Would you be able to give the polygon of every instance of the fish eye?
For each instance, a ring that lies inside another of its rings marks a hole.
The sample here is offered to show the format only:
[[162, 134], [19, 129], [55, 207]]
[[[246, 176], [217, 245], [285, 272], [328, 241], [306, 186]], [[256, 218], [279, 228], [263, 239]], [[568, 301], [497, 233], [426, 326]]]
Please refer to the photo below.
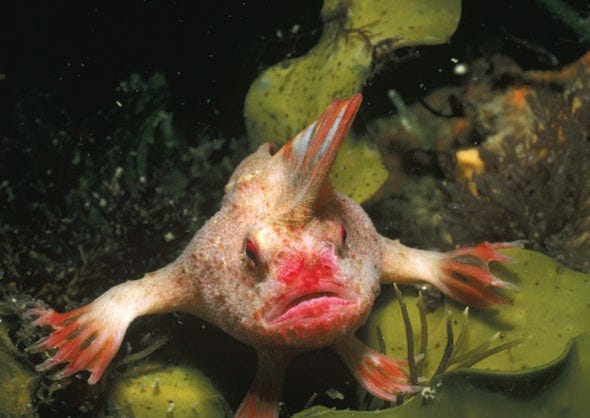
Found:
[[348, 236], [348, 233], [346, 227], [342, 224], [340, 227], [340, 229], [341, 243], [344, 244], [346, 243], [346, 240]]
[[258, 266], [259, 262], [259, 258], [258, 249], [253, 241], [249, 238], [248, 237], [245, 241], [244, 248], [244, 252], [248, 259], [252, 262], [255, 267]]

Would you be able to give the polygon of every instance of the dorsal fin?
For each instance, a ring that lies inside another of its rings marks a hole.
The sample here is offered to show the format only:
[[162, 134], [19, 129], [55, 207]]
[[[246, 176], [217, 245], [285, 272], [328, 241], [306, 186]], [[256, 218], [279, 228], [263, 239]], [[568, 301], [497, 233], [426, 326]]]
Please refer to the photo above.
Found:
[[284, 159], [287, 165], [290, 178], [278, 208], [278, 215], [281, 222], [304, 224], [308, 222], [313, 215], [313, 208], [323, 188], [329, 184], [328, 175], [335, 160], [341, 144], [347, 133], [362, 100], [361, 94], [355, 94], [350, 99], [344, 100], [334, 99], [319, 118], [288, 142], [277, 155]]

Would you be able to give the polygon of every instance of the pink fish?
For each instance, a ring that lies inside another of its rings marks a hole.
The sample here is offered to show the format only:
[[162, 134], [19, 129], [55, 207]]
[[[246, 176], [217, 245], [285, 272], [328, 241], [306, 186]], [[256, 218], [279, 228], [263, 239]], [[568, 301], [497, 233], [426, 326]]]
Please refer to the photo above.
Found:
[[[506, 302], [491, 289], [514, 287], [489, 273], [489, 261], [510, 261], [497, 249], [513, 245], [506, 243], [486, 243], [445, 253], [413, 249], [378, 234], [366, 213], [357, 203], [332, 188], [328, 175], [342, 142], [361, 103], [361, 96], [357, 94], [347, 100], [334, 100], [320, 117], [279, 150], [269, 143], [263, 145], [238, 166], [227, 184], [221, 208], [194, 236], [182, 254], [172, 263], [137, 280], [124, 282], [112, 288], [87, 305], [66, 313], [45, 309], [39, 303], [28, 311], [37, 326], [49, 325], [55, 330], [32, 348], [37, 351], [57, 349], [53, 355], [36, 368], [45, 371], [59, 364], [68, 363], [55, 376], [59, 379], [83, 370], [91, 371], [88, 383], [96, 384], [119, 348], [130, 323], [141, 315], [179, 311], [190, 313], [216, 326], [255, 349], [258, 355], [258, 369], [249, 390], [237, 411], [236, 417], [277, 417], [285, 366], [292, 357], [307, 350], [329, 347], [339, 355], [361, 385], [374, 396], [393, 401], [397, 394], [417, 391], [404, 371], [405, 362], [392, 359], [368, 347], [355, 336], [356, 330], [365, 322], [382, 284], [425, 282], [430, 283], [452, 298], [475, 307]], [[477, 259], [479, 263], [464, 263], [465, 255]]]

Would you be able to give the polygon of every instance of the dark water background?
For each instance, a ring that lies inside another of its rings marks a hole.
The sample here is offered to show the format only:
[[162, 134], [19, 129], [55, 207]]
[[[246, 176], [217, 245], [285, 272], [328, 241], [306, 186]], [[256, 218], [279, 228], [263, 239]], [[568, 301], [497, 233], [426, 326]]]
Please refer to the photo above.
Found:
[[[15, 130], [14, 107], [23, 98], [48, 93], [73, 121], [81, 123], [99, 110], [112, 109], [118, 100], [117, 85], [135, 72], [147, 76], [161, 70], [166, 75], [172, 95], [171, 107], [176, 123], [195, 129], [207, 130], [223, 137], [245, 136], [242, 114], [244, 98], [250, 84], [263, 69], [288, 57], [301, 55], [314, 45], [321, 34], [320, 1], [224, 2], [150, 0], [110, 2], [97, 1], [17, 2], [1, 5], [0, 18], [0, 136]], [[386, 91], [394, 87], [407, 102], [412, 102], [438, 87], [453, 82], [451, 57], [461, 61], [496, 52], [508, 55], [525, 69], [555, 69], [580, 57], [586, 51], [577, 36], [553, 18], [533, 0], [473, 1], [465, 1], [460, 26], [448, 45], [418, 48], [419, 56], [382, 72], [369, 81], [364, 91], [365, 99], [361, 120], [392, 111]], [[198, 342], [188, 341], [186, 327], [178, 335], [176, 341], [186, 341], [186, 352], [201, 349], [200, 358], [213, 358], [209, 368], [229, 382], [234, 371], [220, 368], [241, 367], [242, 346], [215, 332], [205, 337], [216, 342], [204, 348], [196, 348]], [[334, 368], [315, 352], [294, 363], [295, 375], [288, 376], [286, 395], [296, 399], [290, 405], [297, 409], [306, 402], [297, 398], [296, 387], [321, 386], [322, 382], [312, 382], [305, 372], [308, 368], [324, 369], [334, 382], [347, 381], [346, 371], [339, 365]], [[233, 407], [242, 398], [252, 375], [254, 364], [253, 353], [248, 352], [245, 372], [236, 387], [224, 388]], [[178, 323], [175, 316], [160, 320], [171, 327]], [[559, 61], [550, 63], [549, 53]], [[338, 389], [355, 391], [350, 385]], [[227, 347], [220, 356], [218, 346]], [[4, 202], [0, 202], [0, 210], [5, 210]], [[201, 326], [194, 321], [188, 326]]]
[[[60, 100], [73, 117], [91, 113], [111, 105], [117, 100], [114, 87], [133, 72], [148, 74], [160, 69], [165, 72], [175, 99], [177, 116], [227, 135], [243, 134], [242, 105], [248, 86], [262, 69], [291, 55], [304, 54], [321, 34], [320, 1], [255, 2], [251, 1], [218, 2], [149, 0], [116, 2], [89, 1], [35, 2], [13, 2], [3, 5], [0, 31], [2, 42], [0, 69], [5, 78], [0, 83], [0, 113], [6, 117], [19, 95], [34, 89], [50, 92]], [[582, 51], [575, 35], [554, 19], [533, 0], [490, 2], [465, 1], [460, 27], [448, 46], [421, 48], [422, 58], [382, 73], [371, 82], [366, 91], [369, 101], [387, 105], [385, 91], [392, 87], [400, 89], [403, 97], [418, 96], [444, 82], [451, 64], [448, 57], [464, 58], [496, 50], [506, 53], [526, 68], [549, 68], [543, 55], [518, 45], [508, 34], [546, 49], [559, 58], [561, 65], [577, 58]], [[296, 34], [290, 33], [296, 24], [300, 27]]]

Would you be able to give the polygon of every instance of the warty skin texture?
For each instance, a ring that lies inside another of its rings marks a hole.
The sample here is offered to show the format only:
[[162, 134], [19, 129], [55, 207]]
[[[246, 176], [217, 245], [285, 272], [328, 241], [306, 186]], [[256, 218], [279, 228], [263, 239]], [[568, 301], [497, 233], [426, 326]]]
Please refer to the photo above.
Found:
[[[37, 367], [41, 372], [67, 362], [54, 376], [60, 379], [82, 370], [90, 371], [89, 384], [97, 382], [120, 346], [128, 325], [140, 315], [176, 311], [187, 312], [209, 322], [254, 348], [258, 354], [258, 368], [250, 389], [236, 413], [237, 417], [277, 417], [285, 366], [294, 355], [310, 349], [329, 347], [339, 354], [359, 383], [375, 396], [393, 401], [396, 394], [415, 391], [403, 369], [404, 364], [372, 350], [355, 337], [355, 332], [365, 321], [382, 284], [392, 283], [429, 282], [451, 297], [470, 305], [483, 306], [504, 302], [489, 287], [512, 287], [492, 275], [486, 266], [489, 261], [510, 261], [496, 250], [512, 244], [488, 244], [442, 253], [413, 249], [379, 235], [363, 209], [347, 197], [333, 190], [327, 176], [361, 101], [360, 94], [346, 100], [334, 100], [319, 119], [277, 151], [272, 144], [264, 144], [238, 166], [228, 182], [220, 210], [195, 235], [182, 254], [170, 264], [138, 280], [125, 282], [112, 288], [88, 305], [66, 313], [58, 313], [37, 303], [29, 311], [36, 326], [51, 326], [55, 331], [35, 345], [30, 351], [57, 349], [54, 355]], [[462, 262], [464, 256], [478, 259], [475, 265]]]

